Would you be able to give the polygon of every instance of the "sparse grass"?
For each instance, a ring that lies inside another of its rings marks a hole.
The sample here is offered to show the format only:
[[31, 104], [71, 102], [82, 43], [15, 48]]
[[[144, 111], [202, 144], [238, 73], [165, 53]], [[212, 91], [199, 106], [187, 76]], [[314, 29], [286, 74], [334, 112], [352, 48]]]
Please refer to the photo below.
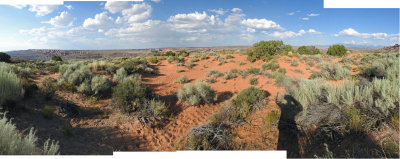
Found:
[[305, 72], [299, 69], [296, 69], [293, 71], [301, 74], [305, 74], [303, 73]]
[[181, 69], [176, 69], [177, 74], [178, 73], [183, 72], [185, 71]]
[[248, 68], [247, 71], [248, 73], [256, 75], [260, 74], [260, 69], [258, 68], [250, 67], [252, 68]]
[[207, 70], [206, 76], [209, 77], [211, 76], [220, 77], [224, 75], [218, 70], [209, 70], [208, 72]]
[[225, 59], [233, 59], [235, 57], [233, 55], [227, 54], [226, 56], [225, 54]]
[[286, 74], [286, 69], [284, 68], [279, 68], [278, 71], [279, 73]]
[[264, 124], [266, 124], [268, 126], [274, 125], [277, 124], [277, 123], [279, 119], [279, 114], [274, 111], [269, 112], [265, 117], [264, 120]]
[[238, 65], [241, 66], [246, 64], [246, 63], [242, 61], [238, 61]]
[[262, 65], [263, 70], [269, 70], [274, 71], [280, 67], [278, 63], [277, 63], [272, 62], [268, 63]]
[[240, 71], [239, 69], [232, 69], [228, 71], [224, 74], [223, 79], [227, 80], [236, 78], [237, 77], [237, 73], [241, 72]]

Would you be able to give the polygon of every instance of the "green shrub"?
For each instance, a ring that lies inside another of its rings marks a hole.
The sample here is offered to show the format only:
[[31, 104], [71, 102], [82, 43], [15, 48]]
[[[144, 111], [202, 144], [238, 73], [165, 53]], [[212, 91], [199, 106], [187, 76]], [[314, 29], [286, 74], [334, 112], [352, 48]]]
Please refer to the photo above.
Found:
[[268, 125], [269, 126], [273, 125], [277, 123], [279, 119], [279, 115], [274, 111], [271, 112], [270, 112], [265, 116], [264, 120], [264, 124]]
[[170, 117], [172, 113], [169, 109], [165, 104], [165, 103], [159, 100], [152, 99], [150, 100], [146, 99], [142, 99], [135, 112], [135, 114], [136, 114], [143, 117], [154, 117], [160, 119], [166, 119]]
[[392, 123], [395, 128], [398, 129], [399, 129], [399, 113], [395, 113], [391, 118]]
[[351, 132], [356, 133], [362, 132], [362, 127], [360, 115], [359, 109], [358, 111], [357, 109], [353, 107], [348, 110], [349, 120], [349, 128]]
[[195, 62], [198, 62], [200, 60], [197, 58], [193, 58], [189, 61], [193, 63]]
[[321, 54], [320, 50], [314, 46], [302, 46], [297, 49], [297, 53], [302, 54], [313, 55], [317, 54]]
[[179, 56], [185, 57], [189, 56], [189, 53], [185, 51], [181, 51], [176, 55]]
[[271, 62], [269, 63], [263, 64], [262, 67], [264, 71], [266, 70], [270, 70], [274, 71], [280, 67], [278, 63]]
[[50, 106], [46, 105], [42, 108], [42, 113], [44, 117], [48, 119], [52, 119], [52, 118], [54, 114], [54, 108]]
[[255, 105], [263, 99], [267, 98], [267, 94], [262, 90], [258, 88], [254, 87], [248, 87], [240, 92], [233, 100], [233, 104], [238, 113], [237, 116], [240, 118], [245, 118], [251, 113], [254, 108]]
[[269, 60], [275, 55], [286, 53], [293, 50], [291, 46], [290, 45], [286, 45], [281, 41], [269, 40], [271, 41], [261, 41], [257, 43], [253, 44], [253, 46], [252, 50], [248, 50], [247, 53], [248, 57], [246, 58], [250, 61], [253, 62], [257, 59], [261, 59], [265, 61], [268, 60]]
[[233, 59], [235, 57], [233, 55], [227, 54], [227, 56], [226, 54], [224, 58], [227, 59]]
[[177, 56], [176, 55], [175, 53], [171, 51], [168, 51], [162, 55], [165, 56], [171, 56], [169, 57], [173, 56]]
[[148, 61], [151, 63], [156, 64], [158, 62], [158, 58], [155, 56], [151, 56], [147, 58], [147, 62]]
[[25, 92], [20, 78], [13, 72], [11, 66], [8, 64], [0, 62], [0, 110], [6, 103], [10, 102], [15, 101], [23, 97]]
[[168, 63], [171, 63], [178, 58], [171, 56], [170, 56], [167, 58]]
[[247, 71], [248, 73], [256, 75], [260, 74], [260, 69], [258, 68], [251, 67], [253, 68], [248, 68]]
[[227, 80], [236, 78], [237, 77], [237, 73], [241, 72], [240, 71], [239, 69], [232, 69], [228, 71], [224, 74], [223, 79]]
[[7, 54], [6, 53], [0, 52], [0, 62], [10, 62], [11, 56]]
[[[301, 74], [305, 74], [303, 73], [305, 72], [299, 69], [296, 69], [293, 71]], [[306, 70], [309, 70], [309, 66], [308, 69]]]
[[246, 63], [242, 61], [238, 61], [239, 66], [245, 65]]
[[112, 99], [113, 106], [121, 111], [126, 113], [130, 113], [135, 111], [140, 102], [140, 99], [148, 98], [152, 96], [152, 94], [150, 90], [147, 85], [146, 85], [141, 82], [141, 78], [137, 78], [130, 78], [126, 79], [118, 84], [117, 86], [113, 88]]
[[211, 76], [220, 77], [224, 75], [218, 70], [209, 70], [208, 72], [207, 70], [206, 76], [209, 77]]
[[121, 81], [125, 79], [128, 75], [126, 70], [123, 68], [121, 68], [117, 70], [113, 77], [113, 79], [117, 81]]
[[52, 59], [54, 61], [62, 61], [62, 58], [59, 56], [52, 56], [51, 60]]
[[96, 75], [98, 76], [94, 76], [91, 81], [91, 92], [92, 92], [94, 96], [101, 97], [108, 97], [111, 92], [111, 88], [112, 86], [111, 81], [109, 81], [108, 77], [104, 76], [102, 76]]
[[175, 81], [175, 83], [180, 83], [181, 84], [189, 82], [186, 76], [182, 75], [184, 76], [182, 76]]
[[183, 88], [179, 88], [177, 94], [178, 99], [181, 101], [187, 102], [189, 104], [193, 106], [194, 105], [199, 105], [197, 104], [205, 103], [206, 104], [215, 102], [217, 99], [217, 97], [214, 90], [212, 90], [210, 86], [206, 85], [203, 81], [199, 80], [198, 79], [194, 85], [189, 84], [185, 84]]
[[184, 62], [179, 62], [175, 64], [177, 65], [175, 66], [184, 66]]
[[256, 78], [251, 78], [249, 81], [250, 84], [253, 85], [257, 85], [258, 83], [258, 79]]
[[291, 66], [298, 66], [299, 64], [297, 60], [295, 59], [294, 59], [291, 64]]
[[329, 47], [327, 53], [328, 55], [335, 56], [342, 56], [346, 54], [347, 52], [347, 50], [344, 45], [333, 45]]
[[286, 74], [286, 69], [284, 68], [279, 68], [278, 71], [279, 73]]
[[30, 129], [29, 134], [22, 138], [15, 125], [8, 121], [5, 115], [0, 119], [0, 155], [59, 155], [59, 147], [58, 142], [55, 142], [49, 139], [45, 142], [42, 150], [36, 147], [37, 140], [34, 129]]
[[49, 100], [54, 96], [56, 89], [56, 84], [53, 79], [49, 77], [45, 77], [42, 83], [40, 88], [41, 92], [47, 100]]

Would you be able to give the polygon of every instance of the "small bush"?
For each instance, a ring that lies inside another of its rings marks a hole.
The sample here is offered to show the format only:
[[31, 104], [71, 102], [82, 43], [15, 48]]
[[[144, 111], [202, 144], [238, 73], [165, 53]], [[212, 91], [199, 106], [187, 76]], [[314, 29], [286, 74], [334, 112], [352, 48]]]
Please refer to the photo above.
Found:
[[284, 68], [279, 68], [278, 71], [279, 73], [286, 74], [286, 69]]
[[185, 51], [181, 51], [176, 55], [179, 56], [185, 57], [189, 56], [189, 53]]
[[[301, 74], [305, 74], [303, 73], [305, 72], [299, 69], [296, 69], [293, 71]], [[308, 68], [308, 70], [309, 70], [309, 69]]]
[[177, 65], [175, 66], [184, 66], [184, 62], [179, 62], [175, 64]]
[[298, 48], [297, 51], [299, 54], [303, 54], [312, 55], [319, 54], [321, 53], [319, 49], [314, 46], [302, 46]]
[[242, 61], [238, 61], [239, 66], [245, 65], [246, 63]]
[[257, 103], [266, 98], [267, 96], [267, 94], [262, 90], [258, 88], [254, 87], [250, 87], [241, 91], [233, 100], [233, 105], [234, 105], [237, 112], [236, 116], [243, 119], [247, 117], [252, 111]]
[[257, 85], [258, 83], [258, 79], [256, 78], [251, 78], [249, 81], [250, 84], [253, 85]]
[[128, 75], [127, 71], [123, 68], [121, 68], [117, 70], [113, 77], [113, 79], [117, 81], [121, 81], [125, 79]]
[[59, 155], [59, 147], [58, 142], [55, 142], [49, 139], [45, 142], [42, 150], [36, 147], [37, 140], [34, 129], [30, 129], [29, 134], [24, 137], [21, 137], [19, 132], [14, 124], [7, 120], [4, 114], [0, 121], [0, 155]]
[[215, 102], [217, 99], [217, 97], [214, 90], [212, 90], [210, 86], [206, 85], [203, 81], [199, 80], [193, 85], [189, 84], [184, 85], [184, 87], [178, 89], [177, 96], [180, 101], [184, 101], [193, 106], [193, 105], [197, 105], [203, 103], [205, 103], [206, 104]]
[[147, 60], [148, 61], [151, 63], [156, 64], [158, 62], [158, 58], [155, 56], [150, 56], [152, 57], [148, 57]]
[[91, 81], [91, 91], [92, 91], [94, 96], [101, 97], [107, 97], [111, 93], [111, 89], [112, 85], [108, 78], [104, 76], [100, 76], [96, 75], [98, 76], [93, 77]]
[[262, 65], [263, 70], [270, 70], [274, 71], [280, 67], [278, 63], [277, 63], [272, 62], [268, 63]]
[[227, 54], [226, 56], [225, 54], [225, 59], [233, 59], [235, 57], [233, 55]]
[[171, 112], [167, 106], [166, 107], [165, 103], [159, 100], [151, 99], [153, 100], [143, 99], [142, 100], [138, 106], [138, 107], [135, 113], [140, 116], [145, 117], [154, 117], [163, 120], [168, 118], [171, 116]]
[[62, 58], [59, 56], [52, 56], [51, 60], [52, 59], [54, 61], [62, 61]]
[[49, 100], [54, 96], [56, 89], [56, 84], [53, 79], [49, 77], [45, 77], [41, 85], [40, 89], [42, 93], [47, 100]]
[[247, 69], [248, 73], [256, 75], [260, 74], [260, 69], [258, 68], [252, 68], [254, 67], [250, 68]]
[[136, 108], [140, 102], [140, 99], [148, 98], [152, 96], [152, 94], [150, 90], [147, 85], [146, 85], [141, 82], [141, 78], [140, 77], [138, 78], [129, 78], [121, 82], [115, 87], [113, 88], [112, 99], [113, 106], [123, 112], [128, 113], [135, 112]]
[[236, 78], [237, 77], [237, 73], [241, 72], [240, 71], [239, 69], [232, 69], [230, 70], [224, 74], [223, 79], [227, 80]]
[[347, 50], [344, 45], [333, 45], [329, 47], [327, 53], [328, 55], [335, 56], [342, 56], [346, 54], [347, 52]]
[[15, 101], [23, 97], [25, 92], [20, 78], [13, 72], [11, 66], [7, 64], [0, 62], [0, 109], [2, 108], [3, 104], [10, 102]]
[[191, 150], [228, 150], [232, 149], [232, 135], [231, 135], [229, 127], [228, 127], [224, 125], [219, 126], [211, 124], [206, 124], [204, 125], [198, 126], [190, 130], [186, 138], [185, 148]]
[[54, 114], [54, 108], [47, 105], [45, 105], [42, 109], [42, 113], [44, 117], [48, 119], [52, 119], [52, 118]]
[[178, 69], [176, 69], [176, 71], [177, 73], [184, 72], [184, 70]]
[[331, 64], [324, 64], [321, 68], [321, 73], [320, 71], [321, 76], [327, 79], [334, 80], [339, 80], [343, 79], [348, 78], [351, 76], [350, 70], [344, 68], [338, 64], [337, 63], [333, 65]]
[[189, 61], [193, 63], [195, 62], [198, 62], [200, 60], [197, 58], [193, 58]]
[[257, 43], [253, 44], [252, 50], [248, 50], [247, 53], [247, 59], [252, 62], [253, 62], [257, 59], [260, 59], [266, 61], [270, 60], [272, 57], [272, 56], [286, 53], [293, 50], [291, 46], [290, 45], [286, 45], [281, 41], [269, 40], [271, 41], [261, 41]]
[[399, 129], [399, 114], [397, 113], [393, 115], [391, 119], [393, 126], [397, 129]]
[[184, 76], [182, 76], [175, 81], [175, 83], [180, 83], [181, 84], [189, 82], [186, 76], [182, 75]]
[[72, 136], [74, 133], [72, 129], [72, 126], [68, 123], [67, 123], [63, 125], [63, 130], [64, 134], [68, 136]]
[[299, 64], [297, 60], [295, 59], [294, 59], [291, 64], [291, 66], [298, 66]]
[[208, 72], [207, 70], [206, 76], [209, 77], [211, 76], [220, 77], [224, 75], [218, 70], [209, 70]]
[[279, 115], [274, 111], [271, 112], [270, 112], [265, 116], [264, 120], [264, 124], [268, 125], [269, 126], [273, 125], [277, 123], [279, 119]]

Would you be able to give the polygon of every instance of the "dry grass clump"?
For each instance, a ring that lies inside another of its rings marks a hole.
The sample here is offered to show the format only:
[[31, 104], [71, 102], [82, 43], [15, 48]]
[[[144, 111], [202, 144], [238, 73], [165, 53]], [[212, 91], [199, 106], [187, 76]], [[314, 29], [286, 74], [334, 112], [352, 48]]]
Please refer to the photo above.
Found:
[[194, 85], [190, 84], [185, 84], [183, 88], [179, 88], [177, 94], [179, 101], [187, 102], [191, 106], [200, 104], [205, 103], [203, 104], [214, 103], [217, 99], [217, 95], [216, 95], [214, 90], [212, 90], [210, 86], [205, 84], [203, 81], [199, 80], [198, 79]]

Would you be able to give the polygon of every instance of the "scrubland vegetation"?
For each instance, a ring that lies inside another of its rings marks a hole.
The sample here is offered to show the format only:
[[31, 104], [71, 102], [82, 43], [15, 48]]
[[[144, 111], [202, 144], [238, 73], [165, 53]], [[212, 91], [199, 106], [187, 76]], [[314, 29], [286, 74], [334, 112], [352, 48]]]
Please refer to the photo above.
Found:
[[[271, 145], [269, 149], [288, 150], [288, 157], [398, 157], [399, 105], [399, 53], [352, 53], [342, 45], [333, 45], [327, 50], [320, 50], [314, 46], [301, 46], [296, 50], [281, 41], [262, 41], [255, 44], [243, 54], [238, 54], [234, 51], [191, 53], [185, 51], [161, 53], [146, 57], [123, 58], [77, 61], [66, 61], [59, 57], [53, 56], [51, 61], [18, 61], [10, 58], [5, 54], [0, 54], [0, 102], [1, 113], [9, 112], [0, 119], [0, 154], [63, 154], [64, 142], [90, 131], [107, 136], [111, 134], [128, 133], [125, 138], [100, 136], [101, 140], [116, 141], [125, 140], [127, 144], [120, 147], [112, 145], [123, 150], [154, 150], [158, 143], [174, 145], [175, 149], [202, 150], [223, 150], [266, 149], [261, 145]], [[37, 118], [43, 122], [58, 123], [58, 129], [43, 133], [43, 128], [39, 127], [37, 137], [33, 128], [29, 133], [22, 130], [18, 124], [26, 124], [18, 120], [11, 124], [11, 118]], [[152, 138], [144, 140], [135, 139], [136, 144], [124, 139], [134, 135]], [[246, 126], [255, 129], [247, 132], [240, 132]], [[86, 129], [85, 124], [90, 125], [90, 121], [96, 126]], [[387, 132], [392, 135], [374, 139]], [[248, 133], [251, 139], [238, 136]], [[170, 150], [170, 146], [166, 148], [157, 150]], [[97, 147], [99, 153], [103, 149]]]

